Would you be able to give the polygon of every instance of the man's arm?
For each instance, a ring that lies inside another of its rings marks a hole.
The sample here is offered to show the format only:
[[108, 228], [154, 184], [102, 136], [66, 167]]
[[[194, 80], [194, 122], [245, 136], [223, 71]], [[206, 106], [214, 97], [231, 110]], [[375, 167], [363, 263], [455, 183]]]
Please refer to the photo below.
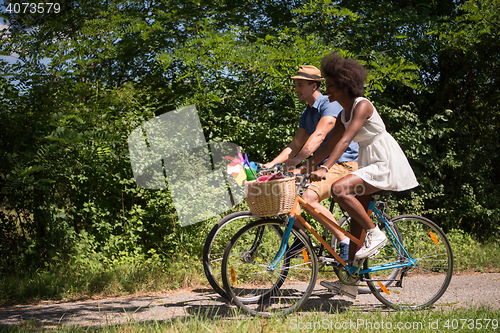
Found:
[[276, 164], [284, 162], [288, 160], [297, 154], [306, 141], [308, 141], [309, 135], [304, 128], [298, 128], [298, 129], [294, 136], [292, 140], [278, 156], [270, 162], [265, 164], [264, 163], [264, 167], [271, 167]]
[[[325, 116], [320, 119], [317, 125], [315, 131], [311, 134], [298, 154], [293, 158], [286, 161], [286, 168], [293, 168], [307, 158], [317, 150], [325, 138], [328, 133], [334, 128], [336, 122], [336, 118], [332, 116]], [[289, 155], [292, 157], [295, 155]]]
[[341, 105], [337, 102], [331, 103], [325, 100], [320, 102], [319, 109], [321, 116], [320, 120], [316, 126], [315, 131], [306, 142], [300, 152], [291, 160], [285, 162], [287, 169], [300, 163], [307, 158], [317, 150], [324, 140], [326, 136], [330, 133], [335, 126], [336, 120], [342, 109]]
[[313, 156], [310, 158], [302, 171], [304, 173], [311, 172], [315, 166], [316, 166], [331, 154], [333, 150], [342, 137], [345, 131], [345, 129], [342, 123], [338, 122], [334, 127], [332, 134], [323, 146], [315, 152]]

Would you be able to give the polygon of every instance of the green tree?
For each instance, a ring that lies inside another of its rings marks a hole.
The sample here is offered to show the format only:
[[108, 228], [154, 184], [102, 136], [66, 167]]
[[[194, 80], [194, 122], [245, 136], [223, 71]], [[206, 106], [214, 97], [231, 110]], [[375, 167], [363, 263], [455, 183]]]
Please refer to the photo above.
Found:
[[33, 15], [8, 14], [9, 29], [0, 33], [0, 53], [18, 55], [17, 63], [0, 62], [0, 164], [1, 238], [2, 268], [35, 268], [54, 259], [73, 255], [84, 245], [108, 259], [128, 255], [146, 255], [153, 247], [163, 253], [199, 253], [207, 222], [181, 229], [168, 192], [140, 190], [133, 182], [126, 140], [131, 131], [153, 117], [187, 104], [196, 104], [207, 140], [239, 143], [253, 160], [267, 161], [284, 147], [295, 131], [303, 106], [296, 98], [290, 78], [301, 64], [319, 65], [322, 56], [334, 51], [359, 60], [370, 70], [366, 91], [381, 113], [388, 128], [406, 152], [422, 186], [411, 196], [399, 198], [393, 203], [401, 212], [410, 211], [428, 215], [446, 228], [459, 226], [480, 236], [499, 235], [498, 190], [498, 103], [498, 0], [442, 1], [287, 1], [153, 1], [86, 1], [62, 3], [60, 13]]

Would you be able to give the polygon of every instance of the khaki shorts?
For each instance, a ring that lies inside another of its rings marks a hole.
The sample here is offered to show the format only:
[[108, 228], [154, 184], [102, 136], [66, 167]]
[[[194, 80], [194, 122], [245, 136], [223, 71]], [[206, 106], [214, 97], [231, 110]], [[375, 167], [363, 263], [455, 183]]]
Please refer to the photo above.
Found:
[[331, 167], [326, 175], [326, 180], [316, 182], [312, 182], [308, 189], [312, 190], [318, 194], [320, 201], [324, 200], [332, 195], [332, 190], [331, 190], [333, 183], [349, 174], [358, 169], [358, 163], [354, 161], [348, 162], [341, 162], [336, 164]]

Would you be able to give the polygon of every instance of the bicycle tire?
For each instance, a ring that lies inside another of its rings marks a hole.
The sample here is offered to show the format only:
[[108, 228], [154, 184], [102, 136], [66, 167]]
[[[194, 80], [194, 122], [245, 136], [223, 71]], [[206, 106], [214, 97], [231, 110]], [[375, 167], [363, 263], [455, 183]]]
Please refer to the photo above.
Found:
[[[368, 285], [375, 297], [385, 305], [394, 309], [407, 309], [412, 310], [430, 307], [443, 295], [450, 283], [453, 272], [453, 253], [450, 243], [443, 231], [432, 221], [423, 217], [412, 215], [401, 215], [390, 220], [390, 224], [396, 225], [401, 235], [403, 247], [411, 258], [416, 260], [414, 265], [405, 267], [400, 270], [400, 281], [391, 284], [385, 288], [386, 292], [377, 287], [377, 281], [368, 281]], [[385, 249], [394, 249], [391, 256], [387, 250], [386, 262], [396, 262], [403, 263], [408, 260], [407, 255], [399, 255], [396, 246], [387, 243]], [[365, 274], [369, 280], [371, 274]], [[368, 267], [368, 259], [364, 267]], [[382, 278], [378, 277], [374, 280]]]
[[[288, 253], [277, 263], [275, 270], [269, 267], [280, 247], [281, 240], [273, 229], [277, 228], [284, 230], [286, 225], [280, 220], [266, 219], [264, 220], [256, 221], [244, 227], [236, 233], [227, 246], [222, 260], [222, 278], [224, 289], [231, 301], [246, 313], [266, 317], [274, 315], [285, 315], [298, 309], [310, 296], [315, 286], [317, 275], [317, 258], [308, 238], [304, 233], [294, 226], [288, 241], [289, 247], [297, 236], [304, 243], [304, 247], [297, 251], [298, 255]], [[264, 235], [263, 240], [252, 258], [248, 260], [245, 254], [246, 250], [253, 241], [255, 232], [264, 226]]]
[[[371, 290], [367, 284], [363, 282], [361, 282], [358, 288], [358, 294], [367, 294], [371, 293]], [[339, 221], [339, 226], [345, 229], [344, 225], [350, 221], [350, 216], [346, 213]], [[384, 256], [384, 250], [382, 249], [378, 254], [372, 257], [370, 262], [373, 264], [384, 259], [379, 259], [379, 256]], [[390, 275], [386, 278], [389, 280], [394, 279], [398, 274], [400, 270], [399, 268], [394, 268]], [[338, 252], [337, 245], [337, 239], [334, 237], [332, 237], [331, 242], [331, 247]], [[393, 229], [394, 234], [401, 240], [401, 236], [396, 225]], [[379, 222], [379, 228], [387, 234], [388, 230], [385, 230], [385, 226]], [[386, 213], [382, 213], [383, 217], [386, 221], [390, 221], [391, 219]], [[391, 281], [384, 281], [383, 284], [386, 287], [392, 283]]]
[[255, 216], [249, 211], [239, 211], [230, 214], [218, 221], [213, 227], [206, 238], [203, 250], [203, 266], [205, 275], [212, 288], [223, 298], [228, 299], [228, 297], [222, 286], [221, 271], [221, 265], [223, 254], [229, 240], [233, 237], [236, 232], [246, 225], [261, 218]]

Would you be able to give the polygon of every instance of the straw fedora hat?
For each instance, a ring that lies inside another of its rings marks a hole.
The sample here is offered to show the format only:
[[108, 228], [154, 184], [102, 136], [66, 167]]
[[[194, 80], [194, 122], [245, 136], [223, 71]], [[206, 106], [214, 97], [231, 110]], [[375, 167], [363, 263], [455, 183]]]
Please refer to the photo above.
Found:
[[299, 67], [299, 70], [296, 76], [291, 77], [291, 79], [300, 79], [314, 81], [322, 82], [324, 80], [321, 76], [321, 72], [317, 67], [310, 65], [304, 65]]

